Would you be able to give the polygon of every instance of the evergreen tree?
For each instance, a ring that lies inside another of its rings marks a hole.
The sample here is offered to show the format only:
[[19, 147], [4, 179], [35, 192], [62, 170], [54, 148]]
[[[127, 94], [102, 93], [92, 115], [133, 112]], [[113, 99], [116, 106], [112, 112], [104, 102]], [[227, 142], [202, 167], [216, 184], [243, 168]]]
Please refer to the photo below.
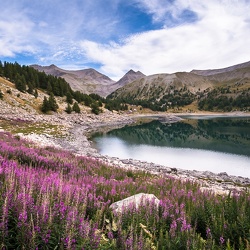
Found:
[[23, 75], [21, 77], [18, 73], [15, 80], [15, 85], [18, 90], [22, 92], [25, 92], [26, 91], [26, 87], [25, 78]]
[[97, 115], [100, 113], [101, 113], [101, 109], [99, 107], [98, 103], [95, 102], [91, 104], [92, 111], [91, 109], [92, 113], [93, 113]]
[[66, 108], [65, 111], [66, 112], [69, 114], [72, 113], [72, 109], [69, 103], [68, 103]]
[[76, 101], [73, 106], [73, 111], [77, 112], [75, 113], [80, 113], [80, 108], [78, 104], [77, 103]]
[[52, 93], [49, 97], [48, 103], [49, 101], [49, 106], [50, 110], [54, 111], [55, 113], [59, 107], [56, 102], [56, 100], [53, 94]]
[[26, 91], [30, 94], [33, 94], [34, 89], [32, 84], [30, 83], [26, 84], [28, 85], [28, 90]]
[[50, 109], [49, 101], [48, 100], [46, 96], [45, 95], [43, 102], [41, 109], [41, 110], [43, 113], [47, 113]]
[[50, 82], [48, 82], [47, 87], [47, 93], [49, 94], [54, 93], [52, 91], [52, 87]]
[[73, 97], [71, 93], [69, 92], [67, 92], [66, 97], [66, 99], [67, 103], [72, 104], [73, 102]]

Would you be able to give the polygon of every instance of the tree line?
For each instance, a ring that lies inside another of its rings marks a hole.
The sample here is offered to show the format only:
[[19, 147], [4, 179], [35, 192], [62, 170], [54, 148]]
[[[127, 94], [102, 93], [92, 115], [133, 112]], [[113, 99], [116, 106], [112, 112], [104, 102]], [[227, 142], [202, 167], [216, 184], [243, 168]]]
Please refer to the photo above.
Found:
[[204, 97], [200, 99], [198, 103], [198, 107], [200, 110], [215, 111], [222, 111], [229, 112], [233, 110], [248, 111], [250, 110], [250, 92], [249, 90], [245, 90], [238, 94], [234, 96], [230, 94], [232, 92], [228, 92], [229, 94], [227, 95], [223, 92], [218, 89], [215, 89], [210, 92]]
[[[119, 105], [115, 106], [113, 101], [109, 101], [96, 94], [86, 94], [79, 91], [73, 91], [69, 84], [63, 78], [45, 74], [44, 72], [40, 72], [34, 68], [24, 65], [22, 66], [16, 62], [15, 63], [5, 62], [0, 61], [0, 76], [4, 77], [15, 84], [15, 86], [19, 91], [23, 92], [27, 92], [34, 95], [37, 99], [38, 95], [38, 89], [45, 91], [49, 94], [49, 98], [46, 97], [45, 96], [41, 107], [41, 111], [45, 113], [49, 111], [57, 111], [58, 107], [57, 102], [56, 104], [55, 96], [66, 97], [67, 107], [65, 111], [68, 113], [75, 111], [76, 113], [80, 113], [79, 103], [82, 103], [87, 106], [91, 107], [92, 113], [98, 114], [101, 112], [101, 108], [104, 104], [107, 108], [111, 110], [115, 109], [119, 110], [120, 106]], [[0, 90], [0, 98], [3, 98], [3, 94]]]

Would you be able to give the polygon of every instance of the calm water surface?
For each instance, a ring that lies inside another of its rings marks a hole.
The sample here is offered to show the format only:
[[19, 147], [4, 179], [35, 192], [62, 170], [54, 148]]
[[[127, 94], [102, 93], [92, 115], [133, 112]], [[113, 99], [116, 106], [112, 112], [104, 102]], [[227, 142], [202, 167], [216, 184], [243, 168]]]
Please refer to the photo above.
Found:
[[185, 116], [183, 121], [177, 123], [169, 124], [163, 123], [158, 120], [147, 121], [136, 125], [115, 129], [107, 133], [97, 133], [93, 135], [92, 140], [100, 153], [106, 155], [117, 157], [124, 159], [131, 158], [155, 163], [167, 166], [191, 170], [211, 171], [217, 173], [222, 172], [226, 172], [231, 175], [250, 177], [250, 118], [236, 118], [192, 117]]

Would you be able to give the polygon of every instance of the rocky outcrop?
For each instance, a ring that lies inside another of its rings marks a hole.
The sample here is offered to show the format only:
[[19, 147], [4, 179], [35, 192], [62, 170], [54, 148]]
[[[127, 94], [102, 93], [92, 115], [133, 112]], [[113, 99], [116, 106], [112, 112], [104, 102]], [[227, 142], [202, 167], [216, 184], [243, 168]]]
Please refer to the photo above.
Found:
[[155, 195], [151, 194], [140, 193], [135, 195], [134, 195], [122, 200], [116, 202], [110, 205], [111, 210], [116, 213], [121, 213], [131, 208], [138, 209], [139, 206], [153, 206], [158, 207], [160, 202], [160, 201]]

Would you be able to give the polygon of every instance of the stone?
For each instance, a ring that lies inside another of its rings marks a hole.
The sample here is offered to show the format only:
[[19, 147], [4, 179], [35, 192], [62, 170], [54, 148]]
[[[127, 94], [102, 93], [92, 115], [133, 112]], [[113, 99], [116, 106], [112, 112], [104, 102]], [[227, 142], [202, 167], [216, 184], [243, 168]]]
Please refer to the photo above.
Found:
[[160, 200], [153, 194], [140, 193], [135, 195], [134, 195], [122, 200], [116, 202], [110, 205], [110, 208], [114, 211], [112, 212], [121, 213], [125, 210], [129, 208], [131, 205], [137, 209], [140, 205], [146, 205], [152, 202], [154, 203], [157, 208], [158, 208]]

